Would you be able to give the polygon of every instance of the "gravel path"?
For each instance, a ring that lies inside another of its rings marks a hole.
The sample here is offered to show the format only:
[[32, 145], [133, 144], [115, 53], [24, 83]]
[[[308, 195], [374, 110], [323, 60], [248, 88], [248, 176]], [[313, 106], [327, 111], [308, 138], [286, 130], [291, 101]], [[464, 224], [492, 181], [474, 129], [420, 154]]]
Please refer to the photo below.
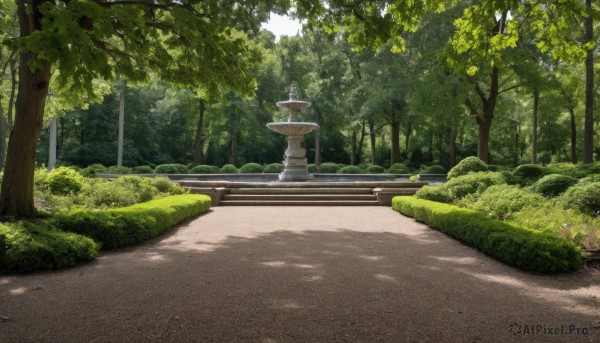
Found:
[[[502, 264], [442, 234], [384, 207], [216, 207], [210, 212], [175, 229], [161, 238], [131, 249], [102, 254], [98, 261], [72, 269], [21, 276], [0, 276], [0, 342], [327, 342], [489, 342], [526, 341], [550, 342], [571, 341], [600, 342], [600, 272], [593, 270], [584, 270], [570, 275], [544, 276], [525, 273]], [[521, 333], [513, 335], [508, 328], [513, 324], [521, 326]], [[562, 326], [563, 335], [556, 335], [553, 328]]]

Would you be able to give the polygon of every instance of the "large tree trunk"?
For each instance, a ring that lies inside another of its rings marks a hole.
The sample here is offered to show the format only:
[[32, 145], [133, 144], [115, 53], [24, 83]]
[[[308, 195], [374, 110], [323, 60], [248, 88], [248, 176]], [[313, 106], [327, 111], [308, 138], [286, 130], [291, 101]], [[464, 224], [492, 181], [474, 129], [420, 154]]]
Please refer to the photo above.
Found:
[[539, 93], [539, 92], [536, 88], [533, 93], [533, 112], [532, 135], [532, 151], [531, 164], [537, 164], [537, 138], [538, 116]]
[[351, 165], [356, 165], [356, 156], [357, 146], [356, 148], [357, 135], [356, 130], [353, 130], [352, 132], [351, 145]]
[[[583, 163], [592, 163], [594, 146], [593, 142], [594, 126], [593, 108], [594, 102], [594, 96], [593, 92], [594, 82], [593, 84], [594, 66], [593, 49], [588, 50], [585, 62], [586, 75], [585, 94], [585, 111], [584, 130]], [[593, 17], [592, 0], [586, 0], [586, 6], [589, 12], [589, 14], [585, 21], [585, 30], [586, 42], [593, 42]]]
[[[0, 196], [0, 215], [5, 215], [19, 217], [34, 217], [37, 213], [34, 204], [34, 175], [36, 146], [42, 129], [45, 102], [47, 97], [50, 77], [50, 62], [37, 59], [34, 54], [27, 52], [20, 52], [20, 66], [25, 66], [19, 69], [19, 84], [16, 102], [16, 113], [14, 125], [9, 138], [7, 158]], [[19, 0], [17, 4], [21, 38], [28, 36], [34, 31], [41, 29], [43, 15], [38, 11], [43, 2], [33, 1], [33, 8], [26, 8], [25, 1]], [[32, 71], [28, 66], [35, 60], [38, 68]]]
[[51, 119], [49, 130], [49, 149], [48, 166], [48, 170], [54, 169], [56, 165], [57, 141], [57, 118], [55, 117]]
[[400, 141], [399, 143], [400, 135], [400, 122], [394, 115], [391, 124], [391, 157], [390, 164], [398, 163], [400, 158]]
[[371, 121], [368, 122], [369, 128], [370, 147], [371, 153], [371, 163], [373, 164], [377, 164], [376, 161], [376, 136], [375, 132], [374, 123]]
[[4, 115], [4, 112], [2, 102], [2, 97], [0, 93], [0, 169], [1, 171], [4, 167], [5, 157], [6, 146], [7, 124], [6, 119]]
[[491, 121], [489, 122], [479, 124], [478, 129], [478, 146], [477, 157], [486, 163], [489, 163], [489, 145], [491, 125]]
[[451, 168], [455, 166], [457, 157], [456, 156], [456, 146], [457, 134], [457, 130], [454, 126], [452, 127], [451, 128], [450, 134], [449, 149], [449, 168]]
[[570, 120], [571, 142], [571, 162], [574, 164], [578, 163], [577, 162], [577, 152], [576, 145], [577, 141], [576, 139], [577, 135], [576, 128], [575, 113], [573, 108], [569, 108], [570, 116]]
[[119, 110], [118, 133], [118, 147], [117, 166], [122, 166], [123, 154], [124, 132], [124, 115], [125, 99], [125, 95], [126, 81], [122, 80], [120, 89], [119, 106]]
[[[320, 127], [316, 129], [315, 136], [315, 160], [314, 164], [319, 167], [321, 163], [321, 149], [320, 132]], [[320, 125], [320, 118], [321, 116], [320, 109], [316, 108], [315, 107], [316, 119], [316, 123]]]
[[362, 152], [364, 141], [364, 139], [366, 135], [366, 128], [365, 121], [362, 122], [361, 134], [358, 145], [357, 149], [356, 158], [356, 164], [359, 165], [362, 163]]
[[196, 164], [200, 164], [203, 159], [203, 128], [204, 124], [205, 104], [205, 99], [201, 98], [199, 100], [199, 115], [194, 142], [194, 147], [193, 162]]
[[13, 57], [10, 61], [11, 83], [11, 89], [9, 98], [8, 109], [8, 131], [12, 130], [13, 124], [13, 116], [15, 100], [17, 84], [17, 73], [16, 59]]

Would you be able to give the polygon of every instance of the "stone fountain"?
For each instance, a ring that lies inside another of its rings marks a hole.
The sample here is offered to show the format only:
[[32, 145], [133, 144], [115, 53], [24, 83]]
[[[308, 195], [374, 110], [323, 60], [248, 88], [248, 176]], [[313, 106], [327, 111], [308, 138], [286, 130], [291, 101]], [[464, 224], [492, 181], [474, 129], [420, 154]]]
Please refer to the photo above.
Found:
[[309, 102], [298, 100], [297, 85], [293, 81], [289, 95], [289, 100], [276, 102], [276, 105], [280, 108], [289, 111], [289, 117], [287, 122], [275, 122], [266, 124], [268, 128], [288, 137], [288, 145], [285, 153], [284, 168], [283, 172], [279, 174], [279, 181], [305, 181], [311, 179], [307, 169], [306, 152], [301, 146], [304, 135], [314, 130], [320, 128], [318, 124], [310, 122], [301, 122], [298, 116], [300, 111], [307, 108], [311, 105]]

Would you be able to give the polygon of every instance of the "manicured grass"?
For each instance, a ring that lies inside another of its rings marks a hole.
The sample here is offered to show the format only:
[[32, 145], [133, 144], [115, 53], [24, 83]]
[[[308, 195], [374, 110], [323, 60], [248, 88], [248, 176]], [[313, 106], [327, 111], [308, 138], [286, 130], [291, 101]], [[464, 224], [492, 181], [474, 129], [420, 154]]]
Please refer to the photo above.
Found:
[[547, 233], [532, 230], [498, 220], [487, 218], [476, 211], [455, 206], [411, 197], [394, 197], [392, 205], [394, 210], [425, 223], [433, 228], [476, 248], [488, 255], [508, 264], [525, 270], [543, 273], [553, 273], [573, 271], [580, 267], [582, 261], [581, 250], [572, 243]]

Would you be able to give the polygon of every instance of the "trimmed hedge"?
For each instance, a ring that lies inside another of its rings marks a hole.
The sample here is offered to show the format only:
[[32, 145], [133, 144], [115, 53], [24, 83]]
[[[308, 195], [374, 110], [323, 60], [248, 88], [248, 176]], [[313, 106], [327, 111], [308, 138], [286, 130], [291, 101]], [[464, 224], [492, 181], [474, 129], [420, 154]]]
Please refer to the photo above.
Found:
[[543, 273], [553, 273], [573, 271], [580, 267], [582, 262], [581, 250], [572, 243], [547, 233], [528, 229], [497, 220], [487, 218], [476, 211], [445, 204], [409, 197], [401, 196], [393, 198], [393, 209], [403, 214], [425, 223], [433, 228], [476, 248], [486, 254], [503, 262], [525, 270]]
[[266, 166], [263, 171], [265, 173], [280, 173], [283, 171], [284, 167], [284, 165], [280, 163], [273, 163]]
[[391, 165], [387, 172], [391, 174], [406, 174], [410, 173], [410, 171], [409, 167], [402, 163], [393, 163], [395, 164]]
[[154, 171], [151, 167], [146, 165], [141, 165], [143, 166], [139, 166], [132, 168], [133, 173], [136, 174], [150, 174], [154, 173]]
[[198, 165], [193, 167], [189, 170], [190, 175], [191, 174], [212, 174], [219, 173], [220, 169], [217, 167], [210, 165]]
[[336, 173], [339, 171], [340, 167], [338, 164], [330, 162], [327, 162], [323, 163], [319, 166], [317, 168], [318, 173]]
[[424, 174], [446, 174], [446, 170], [443, 166], [439, 165], [432, 165], [422, 169], [421, 173]]
[[518, 178], [520, 185], [527, 186], [531, 185], [547, 173], [548, 168], [535, 164], [524, 164], [515, 168], [513, 171], [514, 176]]
[[378, 165], [371, 165], [366, 168], [366, 173], [373, 174], [379, 174], [384, 172], [385, 171], [384, 168]]
[[180, 164], [161, 164], [163, 165], [158, 165], [155, 169], [155, 173], [158, 174], [187, 174], [188, 170], [187, 166]]
[[347, 166], [340, 168], [338, 172], [341, 174], [360, 174], [362, 173], [362, 169], [356, 166]]
[[263, 173], [264, 167], [261, 165], [257, 163], [247, 163], [240, 168], [240, 173]]
[[85, 177], [95, 177], [97, 173], [101, 173], [105, 172], [107, 168], [101, 164], [92, 164], [78, 171], [81, 174]]
[[103, 249], [112, 249], [132, 245], [157, 236], [163, 233], [175, 225], [187, 219], [205, 212], [209, 210], [211, 201], [209, 196], [194, 194], [186, 194], [166, 197], [122, 208], [92, 211], [78, 211], [56, 215], [53, 219], [56, 226], [64, 230], [85, 235], [100, 243]]
[[239, 173], [239, 171], [237, 167], [234, 166], [236, 165], [230, 164], [226, 164], [220, 169], [220, 173], [225, 174], [230, 174]]
[[34, 223], [30, 222], [15, 222], [17, 223], [0, 224], [0, 270], [10, 272], [29, 272], [34, 270], [70, 267], [80, 262], [94, 261], [100, 247], [90, 238], [74, 233], [60, 231], [43, 222]]
[[107, 170], [97, 172], [99, 173], [116, 174], [132, 174], [132, 169], [128, 167], [122, 166], [111, 166], [106, 169]]

